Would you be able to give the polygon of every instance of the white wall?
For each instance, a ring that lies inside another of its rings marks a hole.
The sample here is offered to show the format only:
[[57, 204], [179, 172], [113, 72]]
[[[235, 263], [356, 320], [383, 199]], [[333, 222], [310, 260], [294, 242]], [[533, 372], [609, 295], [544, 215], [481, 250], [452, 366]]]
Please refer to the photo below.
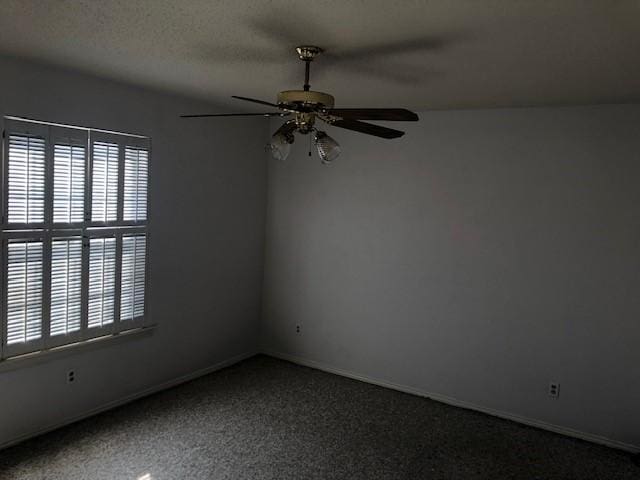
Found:
[[[474, 405], [640, 446], [640, 105], [424, 112], [418, 124], [401, 124], [408, 134], [400, 140], [386, 141], [337, 129], [328, 130], [343, 146], [343, 155], [329, 168], [306, 156], [307, 141], [299, 142], [287, 163], [270, 163], [268, 201], [263, 344], [267, 350], [418, 391], [442, 395]], [[548, 382], [561, 382], [560, 399], [547, 397]]]
[[[149, 312], [158, 327], [152, 335], [51, 361], [40, 365], [0, 372], [0, 446], [175, 378], [256, 350], [263, 265], [264, 203], [266, 192], [266, 169], [263, 146], [268, 124], [261, 119], [180, 120], [179, 113], [211, 111], [210, 105], [6, 58], [0, 58], [0, 116], [9, 114], [44, 120], [148, 135], [152, 138], [153, 148], [150, 170], [150, 285]], [[71, 368], [76, 369], [77, 381], [71, 387], [65, 383], [65, 372]]]
[[[640, 220], [640, 105], [565, 108], [434, 112], [422, 113], [419, 124], [405, 125], [407, 137], [388, 142], [337, 129], [328, 130], [343, 146], [344, 153], [330, 168], [305, 155], [306, 142], [300, 140], [287, 163], [270, 162], [262, 343], [266, 349], [372, 378], [640, 446]], [[263, 119], [179, 120], [178, 113], [211, 110], [211, 105], [2, 57], [0, 61], [0, 116], [7, 114], [149, 135], [153, 142], [150, 193], [151, 314], [159, 326], [152, 335], [10, 371], [0, 371], [0, 446], [189, 373], [256, 350], [262, 277], [266, 164], [262, 150], [267, 126]], [[561, 399], [549, 400], [545, 391], [550, 379], [561, 383]], [[65, 372], [72, 367], [77, 373], [77, 382], [71, 387], [65, 383]]]

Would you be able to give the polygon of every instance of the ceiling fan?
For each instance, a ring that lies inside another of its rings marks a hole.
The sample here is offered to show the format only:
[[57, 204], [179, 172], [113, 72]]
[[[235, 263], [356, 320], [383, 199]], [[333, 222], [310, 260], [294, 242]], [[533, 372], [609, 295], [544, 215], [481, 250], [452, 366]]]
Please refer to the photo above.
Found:
[[313, 139], [322, 163], [329, 163], [340, 155], [340, 147], [337, 142], [324, 132], [315, 127], [316, 118], [330, 125], [386, 139], [398, 138], [404, 135], [403, 131], [393, 129], [365, 122], [361, 120], [402, 121], [418, 121], [418, 116], [413, 112], [400, 108], [334, 108], [334, 97], [329, 94], [310, 90], [309, 78], [310, 74], [310, 64], [323, 50], [316, 46], [298, 46], [296, 50], [300, 59], [305, 63], [305, 82], [302, 90], [289, 90], [280, 92], [275, 103], [234, 95], [233, 98], [276, 108], [279, 111], [263, 113], [239, 113], [182, 115], [181, 118], [192, 118], [238, 116], [273, 116], [286, 117], [292, 115], [273, 135], [271, 141], [267, 146], [273, 157], [280, 160], [286, 159], [290, 151], [290, 146], [295, 140], [294, 133], [307, 134], [314, 133]]

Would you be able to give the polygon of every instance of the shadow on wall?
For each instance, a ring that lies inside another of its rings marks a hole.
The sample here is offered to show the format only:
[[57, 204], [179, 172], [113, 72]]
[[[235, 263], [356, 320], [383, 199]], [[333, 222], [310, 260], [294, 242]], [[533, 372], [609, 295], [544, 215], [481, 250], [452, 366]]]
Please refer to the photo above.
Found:
[[[439, 74], [433, 68], [425, 67], [426, 62], [420, 60], [426, 55], [437, 54], [466, 39], [467, 35], [452, 32], [404, 39], [396, 42], [347, 48], [335, 43], [335, 35], [317, 22], [313, 22], [308, 15], [297, 14], [288, 10], [284, 12], [278, 12], [267, 18], [257, 18], [248, 21], [247, 26], [250, 32], [262, 37], [267, 41], [256, 47], [199, 45], [196, 49], [202, 58], [213, 63], [229, 63], [248, 62], [277, 64], [282, 67], [298, 67], [298, 61], [293, 52], [294, 46], [313, 44], [320, 46], [325, 50], [321, 60], [322, 68], [313, 73], [315, 78], [320, 77], [336, 68], [353, 74], [367, 80], [373, 78], [405, 86], [420, 86], [428, 77]], [[394, 59], [399, 57], [405, 60], [400, 62]]]

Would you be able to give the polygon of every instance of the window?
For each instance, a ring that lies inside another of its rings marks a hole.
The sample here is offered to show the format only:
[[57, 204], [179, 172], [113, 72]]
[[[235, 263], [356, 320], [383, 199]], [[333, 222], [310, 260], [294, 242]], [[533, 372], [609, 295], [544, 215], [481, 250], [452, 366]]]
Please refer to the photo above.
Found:
[[149, 324], [146, 313], [148, 252], [147, 223], [147, 188], [151, 141], [145, 137], [10, 118], [5, 118], [3, 149], [2, 242], [2, 260], [0, 356], [4, 358], [48, 349], [142, 327]]
[[92, 197], [91, 220], [101, 222], [114, 221], [117, 219], [118, 187], [118, 174], [119, 152], [118, 144], [114, 143], [95, 142], [93, 145], [93, 160]]
[[84, 192], [86, 153], [86, 147], [77, 145], [71, 145], [55, 144], [54, 149], [53, 217], [53, 223], [78, 223], [84, 221], [84, 211], [85, 207], [84, 200], [85, 192]]
[[113, 323], [115, 318], [116, 246], [116, 238], [94, 238], [90, 239], [89, 272], [88, 324], [89, 328], [102, 327]]
[[33, 136], [10, 134], [9, 139], [8, 158], [8, 222], [14, 224], [41, 224], [44, 220], [45, 139]]
[[26, 240], [10, 241], [7, 245], [7, 290], [6, 297], [7, 309], [6, 313], [7, 323], [7, 345], [27, 343], [42, 337], [43, 299], [43, 241]]

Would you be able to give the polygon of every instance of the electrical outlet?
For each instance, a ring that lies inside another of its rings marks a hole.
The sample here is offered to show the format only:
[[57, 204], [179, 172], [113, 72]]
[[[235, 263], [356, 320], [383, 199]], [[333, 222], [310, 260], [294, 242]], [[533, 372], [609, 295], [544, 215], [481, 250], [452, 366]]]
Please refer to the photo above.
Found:
[[300, 325], [296, 325], [296, 333], [300, 333], [301, 330]]
[[75, 382], [75, 378], [76, 378], [74, 370], [68, 370], [66, 376], [67, 382], [68, 384], [73, 383]]
[[554, 398], [558, 398], [559, 397], [560, 389], [560, 384], [556, 382], [553, 382], [549, 383], [548, 393], [550, 397]]

